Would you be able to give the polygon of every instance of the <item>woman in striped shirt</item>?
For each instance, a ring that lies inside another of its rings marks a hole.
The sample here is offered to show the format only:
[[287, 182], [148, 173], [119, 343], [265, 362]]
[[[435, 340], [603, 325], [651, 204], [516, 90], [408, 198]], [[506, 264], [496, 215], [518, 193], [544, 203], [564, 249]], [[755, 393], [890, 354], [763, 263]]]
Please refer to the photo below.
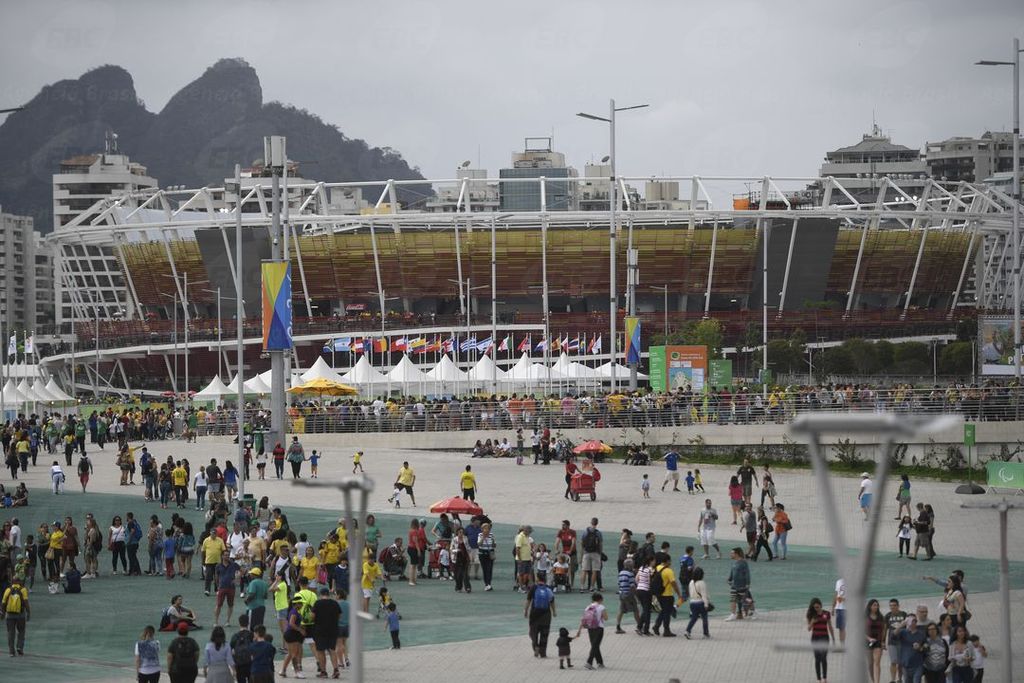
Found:
[[650, 582], [652, 571], [654, 564], [654, 558], [652, 554], [644, 565], [640, 567], [636, 576], [636, 594], [640, 607], [640, 619], [637, 626], [637, 633], [644, 635], [651, 635], [650, 626], [652, 603], [652, 598], [650, 588]]
[[828, 611], [823, 610], [822, 603], [819, 598], [812, 598], [806, 616], [808, 629], [811, 633], [811, 639], [815, 665], [816, 681], [827, 681], [827, 655], [830, 641], [834, 643], [835, 637], [830, 615]]

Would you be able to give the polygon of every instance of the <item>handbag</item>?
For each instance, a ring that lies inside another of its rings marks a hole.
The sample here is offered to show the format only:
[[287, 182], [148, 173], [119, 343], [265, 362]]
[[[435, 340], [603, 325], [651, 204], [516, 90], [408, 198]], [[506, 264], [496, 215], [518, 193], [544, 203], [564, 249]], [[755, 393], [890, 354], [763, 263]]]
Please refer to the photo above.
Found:
[[788, 531], [792, 530], [793, 527], [788, 518], [783, 525], [783, 529], [788, 532]]
[[44, 558], [48, 560], [53, 560], [55, 557], [55, 552], [53, 548], [48, 548], [44, 555]]
[[706, 606], [706, 611], [709, 613], [715, 610], [715, 606], [714, 604], [709, 602]]

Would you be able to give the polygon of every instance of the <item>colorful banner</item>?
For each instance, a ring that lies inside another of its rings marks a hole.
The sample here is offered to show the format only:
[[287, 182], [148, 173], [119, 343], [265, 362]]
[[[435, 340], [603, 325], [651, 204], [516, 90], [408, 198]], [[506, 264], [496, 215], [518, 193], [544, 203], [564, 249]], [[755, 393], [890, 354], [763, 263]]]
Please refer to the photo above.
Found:
[[1024, 490], [1024, 464], [1020, 463], [996, 461], [989, 461], [986, 466], [987, 472], [987, 482], [988, 486], [1001, 489], [1007, 489]]
[[688, 389], [695, 393], [704, 391], [707, 378], [708, 366], [708, 355], [706, 346], [666, 346], [665, 351], [667, 374], [667, 390]]
[[263, 261], [261, 265], [262, 275], [262, 302], [263, 348], [268, 351], [288, 350], [292, 348], [292, 321], [291, 280], [290, 263], [283, 261]]
[[640, 319], [635, 317], [625, 317], [625, 340], [626, 344], [625, 353], [625, 360], [626, 364], [639, 364], [641, 352], [641, 330]]
[[986, 376], [997, 375], [1013, 375], [1014, 371], [1013, 342], [1014, 344], [1013, 319], [1009, 316], [979, 316], [979, 333], [978, 340], [981, 365], [981, 374]]

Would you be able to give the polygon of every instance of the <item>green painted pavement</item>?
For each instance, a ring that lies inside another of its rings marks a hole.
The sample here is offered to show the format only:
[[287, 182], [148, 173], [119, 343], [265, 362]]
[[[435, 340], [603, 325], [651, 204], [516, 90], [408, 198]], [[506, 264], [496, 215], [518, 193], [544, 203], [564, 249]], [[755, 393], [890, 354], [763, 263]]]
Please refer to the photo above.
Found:
[[[32, 657], [3, 661], [3, 671], [45, 680], [109, 680], [112, 666], [132, 667], [132, 646], [145, 624], [157, 625], [161, 611], [173, 594], [181, 593], [206, 626], [212, 622], [213, 598], [204, 597], [199, 578], [167, 580], [162, 577], [111, 577], [109, 552], [100, 554], [101, 579], [84, 581], [82, 595], [48, 595], [44, 582], [38, 580], [31, 596], [33, 619], [29, 624], [27, 651]], [[475, 580], [472, 594], [455, 594], [453, 582], [421, 580], [415, 589], [402, 580], [389, 584], [403, 617], [401, 637], [405, 647], [522, 634], [526, 648], [526, 623], [522, 616], [523, 596], [512, 591], [513, 567], [510, 553], [515, 526], [496, 523], [495, 534], [499, 545], [493, 592], [485, 593], [481, 582]], [[830, 551], [824, 548], [790, 545], [789, 560], [752, 563], [752, 589], [759, 611], [804, 608], [815, 595], [828, 604], [836, 577]], [[921, 574], [944, 575], [956, 567], [965, 571], [970, 590], [975, 593], [998, 590], [998, 562], [964, 557], [940, 557], [931, 563], [897, 558], [896, 553], [883, 549], [875, 562], [869, 594], [885, 601], [891, 597], [928, 604], [934, 611], [942, 595], [939, 587], [921, 580]], [[25, 534], [33, 533], [38, 524], [71, 515], [79, 527], [86, 512], [92, 512], [103, 525], [115, 515], [133, 511], [145, 527], [151, 514], [158, 514], [166, 524], [173, 512], [125, 495], [68, 493], [59, 497], [36, 492], [29, 508], [2, 511], [0, 520], [18, 517]], [[339, 512], [287, 506], [285, 510], [293, 529], [318, 540], [336, 525]], [[727, 607], [729, 559], [701, 561], [712, 596], [721, 611]], [[399, 514], [377, 515], [384, 545], [398, 535], [404, 539], [412, 515], [426, 515], [423, 508], [412, 508]], [[577, 593], [557, 596], [558, 615], [553, 626], [575, 626], [588, 597]], [[379, 649], [391, 646], [382, 620], [367, 623], [367, 649]], [[693, 538], [661, 536], [657, 542], [670, 541], [672, 557], [678, 558], [686, 544], [696, 544]], [[1011, 563], [1011, 588], [1024, 587], [1024, 563]], [[534, 540], [553, 546], [555, 529], [534, 529]], [[188, 509], [181, 513], [198, 528], [200, 513]], [[606, 532], [607, 546], [617, 544], [618, 532]], [[614, 590], [614, 574], [605, 570], [605, 585]], [[201, 643], [208, 637], [209, 627], [195, 634]], [[579, 531], [587, 523], [582, 514], [576, 520]], [[159, 634], [165, 649], [172, 634]], [[613, 600], [608, 603], [614, 613], [618, 604]], [[46, 659], [47, 655], [70, 660]], [[937, 539], [942, 551], [944, 538]]]

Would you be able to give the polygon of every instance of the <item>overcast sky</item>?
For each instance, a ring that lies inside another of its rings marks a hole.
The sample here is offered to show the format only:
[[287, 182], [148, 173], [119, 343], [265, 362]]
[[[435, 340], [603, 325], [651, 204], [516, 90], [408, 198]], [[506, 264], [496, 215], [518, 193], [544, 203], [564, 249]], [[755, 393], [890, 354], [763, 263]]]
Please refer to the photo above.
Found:
[[21, 104], [44, 85], [108, 62], [127, 68], [150, 111], [160, 111], [170, 96], [220, 57], [243, 57], [258, 71], [266, 101], [277, 100], [311, 111], [351, 136], [396, 149], [428, 177], [452, 177], [459, 162], [478, 159], [494, 176], [527, 136], [555, 136], [555, 145], [577, 168], [608, 153], [607, 126], [575, 117], [577, 111], [606, 114], [610, 96], [621, 106], [649, 102], [650, 109], [619, 115], [618, 167], [622, 175], [815, 175], [825, 151], [857, 142], [875, 118], [894, 141], [912, 147], [951, 136], [1011, 129], [1011, 69], [972, 66], [978, 58], [1010, 60], [1013, 35], [1024, 38], [1024, 0], [964, 0], [832, 2], [681, 0], [613, 2], [568, 0], [355, 2], [131, 2], [90, 0], [18, 2], [4, 0], [0, 8], [0, 107]]

